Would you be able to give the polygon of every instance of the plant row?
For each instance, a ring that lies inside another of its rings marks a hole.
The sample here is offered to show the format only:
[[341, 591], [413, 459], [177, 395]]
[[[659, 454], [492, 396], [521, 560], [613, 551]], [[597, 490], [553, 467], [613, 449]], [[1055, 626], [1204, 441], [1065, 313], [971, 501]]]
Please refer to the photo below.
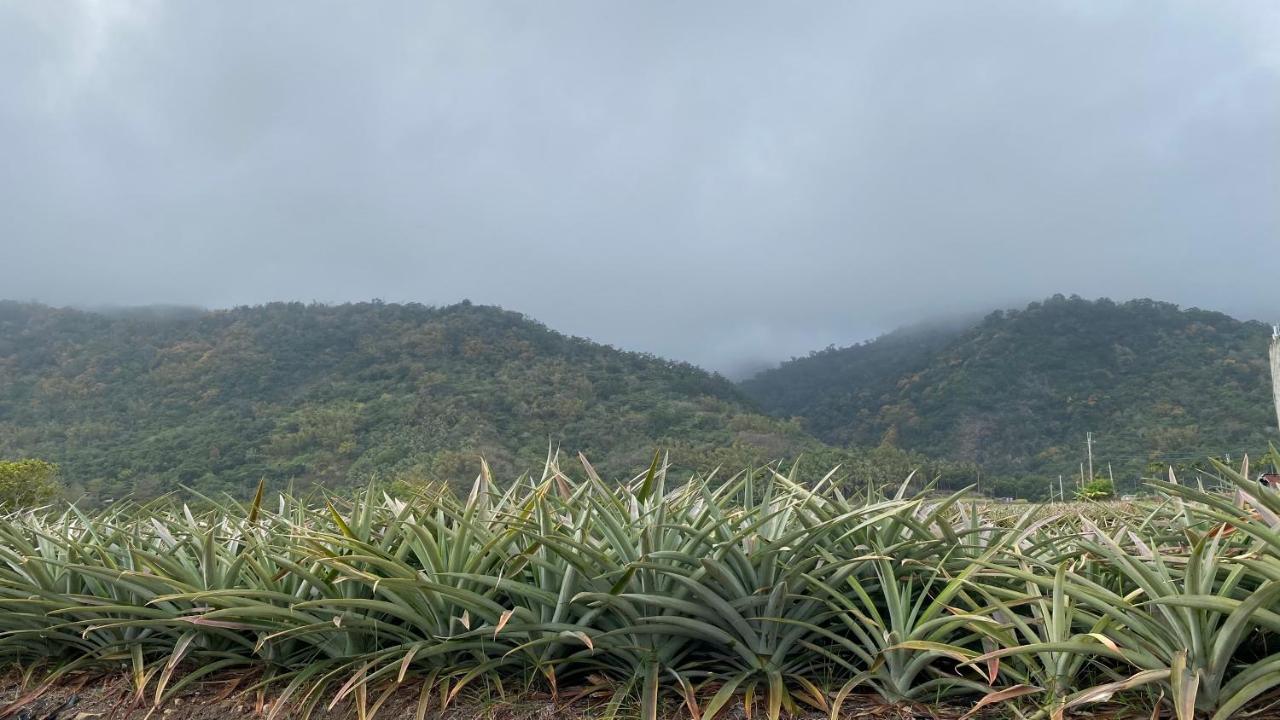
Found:
[[663, 707], [707, 720], [742, 702], [772, 717], [805, 710], [837, 716], [851, 694], [876, 694], [888, 702], [964, 702], [977, 711], [998, 706], [1028, 717], [1053, 717], [1119, 696], [1178, 718], [1226, 718], [1269, 697], [1280, 680], [1280, 496], [1247, 483], [1247, 473], [1218, 468], [1239, 489], [1229, 496], [1170, 481], [1157, 484], [1163, 500], [1061, 516], [1034, 507], [1021, 516], [931, 493], [843, 487], [832, 474], [810, 484], [769, 469], [670, 484], [657, 457], [649, 471], [623, 484], [604, 481], [585, 460], [570, 473], [551, 460], [542, 476], [498, 488], [485, 470], [465, 498], [435, 487], [399, 499], [371, 489], [354, 498], [317, 503], [281, 495], [278, 501], [224, 502], [199, 511], [170, 502], [87, 514], [78, 510], [10, 515], [0, 527], [0, 661], [40, 669], [47, 684], [74, 672], [122, 667], [131, 671], [138, 696], [158, 705], [192, 683], [231, 672], [247, 674], [272, 700], [273, 715], [298, 716], [337, 706], [369, 718], [397, 691], [419, 687], [419, 715], [449, 705], [465, 688], [536, 689], [561, 699], [604, 696], [608, 715], [636, 702], [643, 717], [656, 718]]

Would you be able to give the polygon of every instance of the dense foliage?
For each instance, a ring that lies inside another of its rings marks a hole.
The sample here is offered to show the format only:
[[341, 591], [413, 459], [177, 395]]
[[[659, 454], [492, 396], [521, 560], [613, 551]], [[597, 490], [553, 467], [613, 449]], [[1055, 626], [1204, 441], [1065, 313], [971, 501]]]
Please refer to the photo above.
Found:
[[1208, 455], [1226, 456], [1263, 449], [1271, 428], [1265, 353], [1267, 327], [1146, 300], [1122, 304], [1057, 297], [1023, 310], [995, 313], [972, 326], [938, 325], [913, 327], [852, 348], [827, 349], [736, 386], [695, 367], [561, 335], [516, 313], [466, 303], [443, 308], [375, 303], [333, 306], [286, 303], [213, 312], [182, 307], [93, 313], [0, 301], [0, 459], [41, 458], [61, 465], [63, 478], [90, 501], [153, 496], [184, 486], [247, 495], [262, 477], [275, 489], [292, 482], [333, 487], [379, 479], [397, 483], [473, 477], [481, 454], [502, 474], [537, 469], [550, 444], [592, 455], [607, 472], [634, 467], [657, 445], [670, 446], [681, 460], [678, 474], [803, 457], [814, 466], [842, 465], [842, 475], [879, 483], [917, 469], [956, 488], [982, 475], [982, 491], [997, 496], [1041, 497], [1059, 473], [1067, 477], [1068, 498], [1084, 457], [1084, 433], [1095, 434], [1095, 475], [1113, 469], [1117, 493], [1132, 493], [1136, 478], [1165, 464], [1189, 468]]
[[34, 458], [14, 461], [0, 460], [0, 511], [11, 511], [17, 509], [36, 507], [50, 502], [60, 497], [64, 490], [57, 478], [58, 470], [57, 465]]
[[931, 455], [978, 463], [986, 475], [1023, 477], [1022, 484], [992, 478], [1020, 494], [1044, 493], [1048, 479], [1063, 473], [1070, 482], [1086, 459], [1085, 434], [1093, 431], [1096, 474], [1110, 464], [1120, 488], [1133, 488], [1136, 477], [1165, 465], [1192, 465], [1209, 456], [1240, 458], [1245, 451], [1262, 452], [1276, 433], [1266, 362], [1269, 328], [1258, 322], [1240, 322], [1222, 314], [1145, 300], [1118, 303], [1057, 296], [1019, 311], [995, 312], [964, 332], [945, 329], [899, 332], [862, 345], [817, 353], [766, 372], [740, 386], [766, 410], [781, 417], [801, 418], [805, 428], [832, 444], [874, 445], [885, 442]]
[[288, 303], [213, 312], [176, 308], [97, 313], [0, 302], [0, 458], [38, 457], [60, 464], [65, 480], [93, 500], [154, 496], [187, 485], [203, 492], [248, 495], [262, 477], [274, 488], [290, 482], [335, 486], [377, 478], [386, 481], [463, 480], [474, 476], [482, 453], [499, 473], [539, 469], [551, 443], [598, 458], [603, 470], [641, 466], [659, 443], [681, 454], [683, 472], [805, 456], [816, 466], [845, 465], [842, 472], [879, 482], [920, 467], [928, 474], [944, 472], [968, 482], [972, 468], [929, 463], [892, 449], [862, 453], [825, 447], [792, 424], [756, 413], [729, 381], [698, 368], [565, 336], [513, 312], [466, 303], [444, 308], [376, 303], [331, 306]]
[[1053, 715], [1115, 697], [1148, 718], [1154, 704], [1180, 720], [1233, 718], [1280, 687], [1280, 496], [1221, 466], [1217, 470], [1237, 487], [1234, 497], [1162, 482], [1163, 501], [1144, 505], [1082, 505], [1049, 517], [1040, 506], [1015, 516], [1007, 505], [965, 506], [958, 499], [845, 487], [828, 479], [803, 482], [793, 475], [745, 473], [720, 484], [700, 479], [668, 488], [657, 457], [649, 471], [628, 483], [606, 482], [585, 462], [574, 478], [550, 461], [541, 479], [498, 489], [483, 471], [465, 501], [429, 488], [399, 499], [375, 493], [318, 508], [289, 498], [228, 505], [202, 514], [168, 504], [114, 509], [101, 514], [10, 514], [0, 528], [0, 660], [47, 672], [50, 681], [89, 668], [129, 668], [140, 702], [160, 704], [187, 684], [233, 670], [267, 693], [270, 717], [304, 717], [321, 702], [369, 719], [396, 688], [419, 688], [422, 707], [440, 708], [468, 686], [532, 688], [565, 698], [591, 692], [611, 699], [602, 716], [634, 697], [648, 719], [667, 701], [709, 720], [745, 702], [766, 718], [807, 706], [835, 716], [851, 693], [874, 693], [889, 701], [1017, 705], [1023, 717]]

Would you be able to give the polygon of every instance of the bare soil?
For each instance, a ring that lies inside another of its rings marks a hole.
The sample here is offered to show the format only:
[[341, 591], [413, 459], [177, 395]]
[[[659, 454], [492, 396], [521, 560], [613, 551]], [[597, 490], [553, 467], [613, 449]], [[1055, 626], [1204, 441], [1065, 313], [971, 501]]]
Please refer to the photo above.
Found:
[[[25, 682], [19, 672], [0, 675], [0, 720], [221, 720], [233, 718], [266, 719], [272, 710], [273, 696], [250, 690], [254, 677], [231, 675], [193, 684], [163, 705], [154, 707], [151, 696], [138, 697], [127, 674], [86, 673], [69, 677], [50, 685]], [[599, 698], [573, 698], [573, 690], [566, 690], [558, 701], [548, 696], [530, 695], [502, 700], [461, 697], [442, 713], [434, 702], [425, 715], [428, 720], [590, 720], [604, 715], [605, 701]], [[846, 720], [959, 720], [968, 707], [887, 704], [872, 696], [854, 696], [847, 698], [840, 716]], [[406, 688], [393, 692], [376, 713], [376, 720], [416, 720], [420, 689], [406, 682]], [[331, 710], [319, 703], [310, 716], [316, 720], [342, 720], [359, 717], [353, 703], [344, 701]], [[1139, 717], [1132, 708], [1097, 706], [1072, 717], [1123, 720]], [[1280, 720], [1280, 696], [1246, 716], [1257, 720]], [[748, 715], [740, 704], [718, 717], [728, 720], [746, 720], [763, 718], [763, 707]], [[671, 720], [687, 720], [692, 716], [685, 707], [672, 703], [663, 715]], [[275, 717], [284, 720], [302, 717], [301, 707], [285, 707]], [[1001, 720], [1015, 716], [997, 709], [976, 716], [981, 720]], [[634, 706], [618, 713], [619, 720], [637, 717]], [[826, 714], [813, 713], [792, 720], [825, 720]]]
[[[251, 678], [229, 676], [194, 684], [163, 705], [154, 707], [151, 697], [138, 697], [127, 674], [83, 674], [70, 677], [48, 686], [24, 682], [19, 672], [0, 676], [0, 720], [221, 720], [231, 718], [266, 718], [272, 709], [272, 696], [244, 689], [253, 683]], [[425, 714], [429, 720], [588, 720], [602, 716], [606, 702], [599, 698], [582, 698], [558, 702], [537, 695], [506, 700], [459, 698], [442, 714], [434, 703]], [[869, 696], [852, 696], [845, 702], [842, 717], [852, 720], [957, 720], [967, 709], [960, 707], [928, 707], [920, 705], [889, 705]], [[417, 714], [419, 689], [407, 684], [404, 690], [394, 692], [377, 712], [377, 720], [413, 720]], [[341, 720], [358, 717], [354, 705], [345, 701], [330, 711], [321, 703], [310, 716], [316, 720]], [[690, 718], [687, 708], [673, 704], [666, 715], [672, 720]], [[285, 707], [276, 717], [286, 719], [301, 717], [301, 707]], [[748, 717], [740, 705], [721, 717], [730, 720], [744, 720]], [[635, 717], [634, 708], [622, 708], [619, 718]], [[799, 717], [810, 720], [827, 717], [815, 714]], [[762, 717], [761, 707], [751, 717]], [[572, 690], [564, 692], [562, 697], [572, 697]]]

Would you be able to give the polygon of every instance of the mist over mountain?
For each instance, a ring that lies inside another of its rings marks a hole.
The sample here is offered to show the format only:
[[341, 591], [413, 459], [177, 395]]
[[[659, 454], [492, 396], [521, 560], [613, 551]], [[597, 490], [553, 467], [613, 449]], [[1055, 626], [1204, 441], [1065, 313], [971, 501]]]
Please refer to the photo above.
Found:
[[1094, 433], [1095, 474], [1110, 468], [1129, 483], [1144, 473], [1157, 474], [1163, 465], [1253, 452], [1256, 457], [1277, 439], [1267, 364], [1268, 324], [1239, 320], [1221, 313], [1147, 300], [1119, 303], [1058, 295], [1022, 309], [994, 312], [967, 329], [906, 329], [856, 346], [821, 351], [783, 364], [739, 385], [769, 413], [797, 420], [820, 439], [838, 445], [890, 445], [978, 464], [990, 475], [1073, 477], [1087, 458], [1086, 433]]
[[515, 308], [564, 332], [741, 376], [815, 348], [850, 345], [942, 313], [1019, 306], [1062, 289], [1092, 297], [1153, 297], [1260, 319], [1275, 306], [1275, 289], [1264, 283], [1230, 280], [1241, 268], [1273, 277], [1279, 272], [1280, 158], [1280, 6], [1273, 2], [1034, 2], [749, 4], [716, 0], [692, 4], [565, 2], [553, 5], [386, 1], [374, 12], [346, 2], [289, 6], [159, 2], [60, 3], [0, 2], [0, 256], [7, 269], [2, 296], [59, 305], [174, 303], [218, 308], [292, 301], [449, 304], [458, 300]]

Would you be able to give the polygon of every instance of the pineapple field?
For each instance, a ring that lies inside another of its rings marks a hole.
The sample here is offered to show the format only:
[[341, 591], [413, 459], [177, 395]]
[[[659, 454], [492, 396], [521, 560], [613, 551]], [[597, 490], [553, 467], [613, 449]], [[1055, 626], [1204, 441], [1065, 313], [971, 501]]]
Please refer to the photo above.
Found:
[[378, 489], [328, 498], [259, 494], [252, 500], [161, 501], [89, 511], [13, 511], [0, 526], [0, 656], [13, 670], [14, 694], [0, 716], [15, 716], [71, 684], [125, 683], [117, 712], [159, 716], [198, 688], [218, 687], [260, 717], [437, 717], [463, 704], [516, 707], [530, 698], [580, 717], [713, 718], [843, 717], [856, 708], [969, 717], [1060, 718], [1072, 715], [1224, 720], [1267, 711], [1280, 695], [1280, 495], [1250, 480], [1249, 468], [1216, 467], [1229, 492], [1170, 477], [1150, 483], [1153, 495], [1135, 502], [1013, 506], [942, 494], [909, 477], [897, 487], [860, 486], [773, 468], [675, 481], [663, 457], [626, 483], [603, 479], [584, 457], [571, 468], [552, 457], [541, 475], [499, 484], [486, 466], [467, 495], [431, 485], [394, 497]]

